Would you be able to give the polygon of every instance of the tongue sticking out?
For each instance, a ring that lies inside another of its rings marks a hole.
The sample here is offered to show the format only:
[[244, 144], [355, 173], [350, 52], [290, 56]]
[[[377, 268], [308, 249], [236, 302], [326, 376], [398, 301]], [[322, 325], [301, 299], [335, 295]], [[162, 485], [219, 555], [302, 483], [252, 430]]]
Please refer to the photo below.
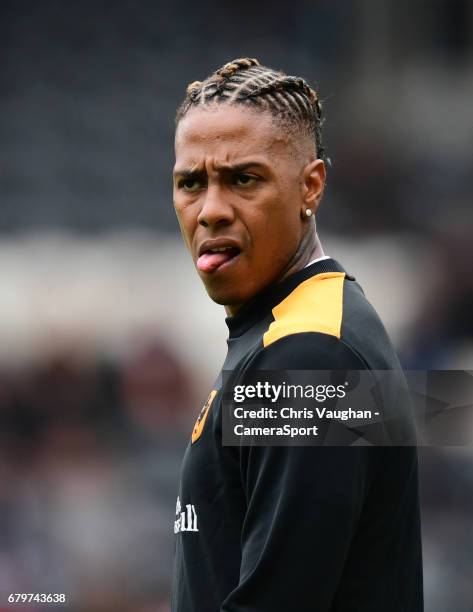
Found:
[[203, 254], [198, 258], [197, 262], [197, 266], [198, 270], [205, 272], [212, 272], [225, 262], [232, 258], [236, 254], [233, 249], [220, 252], [207, 252]]

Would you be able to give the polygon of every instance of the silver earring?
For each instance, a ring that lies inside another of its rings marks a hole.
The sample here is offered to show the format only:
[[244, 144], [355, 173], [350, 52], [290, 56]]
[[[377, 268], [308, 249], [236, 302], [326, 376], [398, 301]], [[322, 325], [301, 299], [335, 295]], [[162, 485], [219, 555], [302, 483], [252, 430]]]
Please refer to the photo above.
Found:
[[305, 211], [306, 216], [309, 217], [312, 215], [312, 210], [309, 208], [308, 207]]

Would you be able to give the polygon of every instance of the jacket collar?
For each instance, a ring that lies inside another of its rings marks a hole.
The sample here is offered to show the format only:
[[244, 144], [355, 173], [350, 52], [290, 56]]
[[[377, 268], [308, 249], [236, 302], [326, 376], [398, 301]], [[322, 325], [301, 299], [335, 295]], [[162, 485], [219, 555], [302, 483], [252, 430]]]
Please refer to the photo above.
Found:
[[[235, 315], [226, 317], [225, 321], [229, 330], [229, 337], [232, 338], [240, 336], [271, 312], [271, 310], [296, 288], [300, 283], [318, 274], [329, 272], [345, 272], [344, 268], [334, 259], [330, 258], [318, 261], [292, 274], [280, 282], [271, 285], [258, 294]], [[353, 280], [355, 279], [347, 274], [347, 278]]]

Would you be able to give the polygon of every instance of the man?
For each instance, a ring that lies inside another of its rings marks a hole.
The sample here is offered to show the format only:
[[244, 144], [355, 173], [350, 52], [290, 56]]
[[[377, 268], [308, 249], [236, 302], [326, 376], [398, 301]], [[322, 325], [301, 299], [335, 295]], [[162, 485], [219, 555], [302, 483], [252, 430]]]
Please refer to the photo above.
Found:
[[[325, 181], [324, 151], [321, 138], [322, 113], [318, 96], [305, 81], [260, 65], [256, 59], [244, 58], [228, 63], [202, 82], [192, 83], [178, 112], [175, 142], [174, 203], [183, 236], [206, 290], [214, 301], [225, 306], [229, 331], [228, 352], [223, 369], [235, 372], [241, 381], [251, 372], [263, 370], [401, 370], [383, 326], [358, 285], [336, 261], [324, 255], [314, 221], [323, 193]], [[316, 446], [223, 446], [222, 441], [222, 378], [220, 374], [196, 422], [183, 462], [175, 519], [176, 546], [172, 599], [172, 612], [420, 612], [423, 608], [421, 551], [416, 447]]]

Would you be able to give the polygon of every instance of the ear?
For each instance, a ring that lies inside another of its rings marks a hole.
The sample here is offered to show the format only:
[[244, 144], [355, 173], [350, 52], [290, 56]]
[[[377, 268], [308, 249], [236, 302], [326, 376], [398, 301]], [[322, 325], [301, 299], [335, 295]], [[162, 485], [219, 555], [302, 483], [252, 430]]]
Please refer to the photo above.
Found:
[[312, 210], [312, 213], [315, 214], [320, 204], [323, 194], [326, 178], [326, 171], [324, 161], [320, 159], [315, 159], [307, 164], [302, 171], [302, 197], [305, 207]]

